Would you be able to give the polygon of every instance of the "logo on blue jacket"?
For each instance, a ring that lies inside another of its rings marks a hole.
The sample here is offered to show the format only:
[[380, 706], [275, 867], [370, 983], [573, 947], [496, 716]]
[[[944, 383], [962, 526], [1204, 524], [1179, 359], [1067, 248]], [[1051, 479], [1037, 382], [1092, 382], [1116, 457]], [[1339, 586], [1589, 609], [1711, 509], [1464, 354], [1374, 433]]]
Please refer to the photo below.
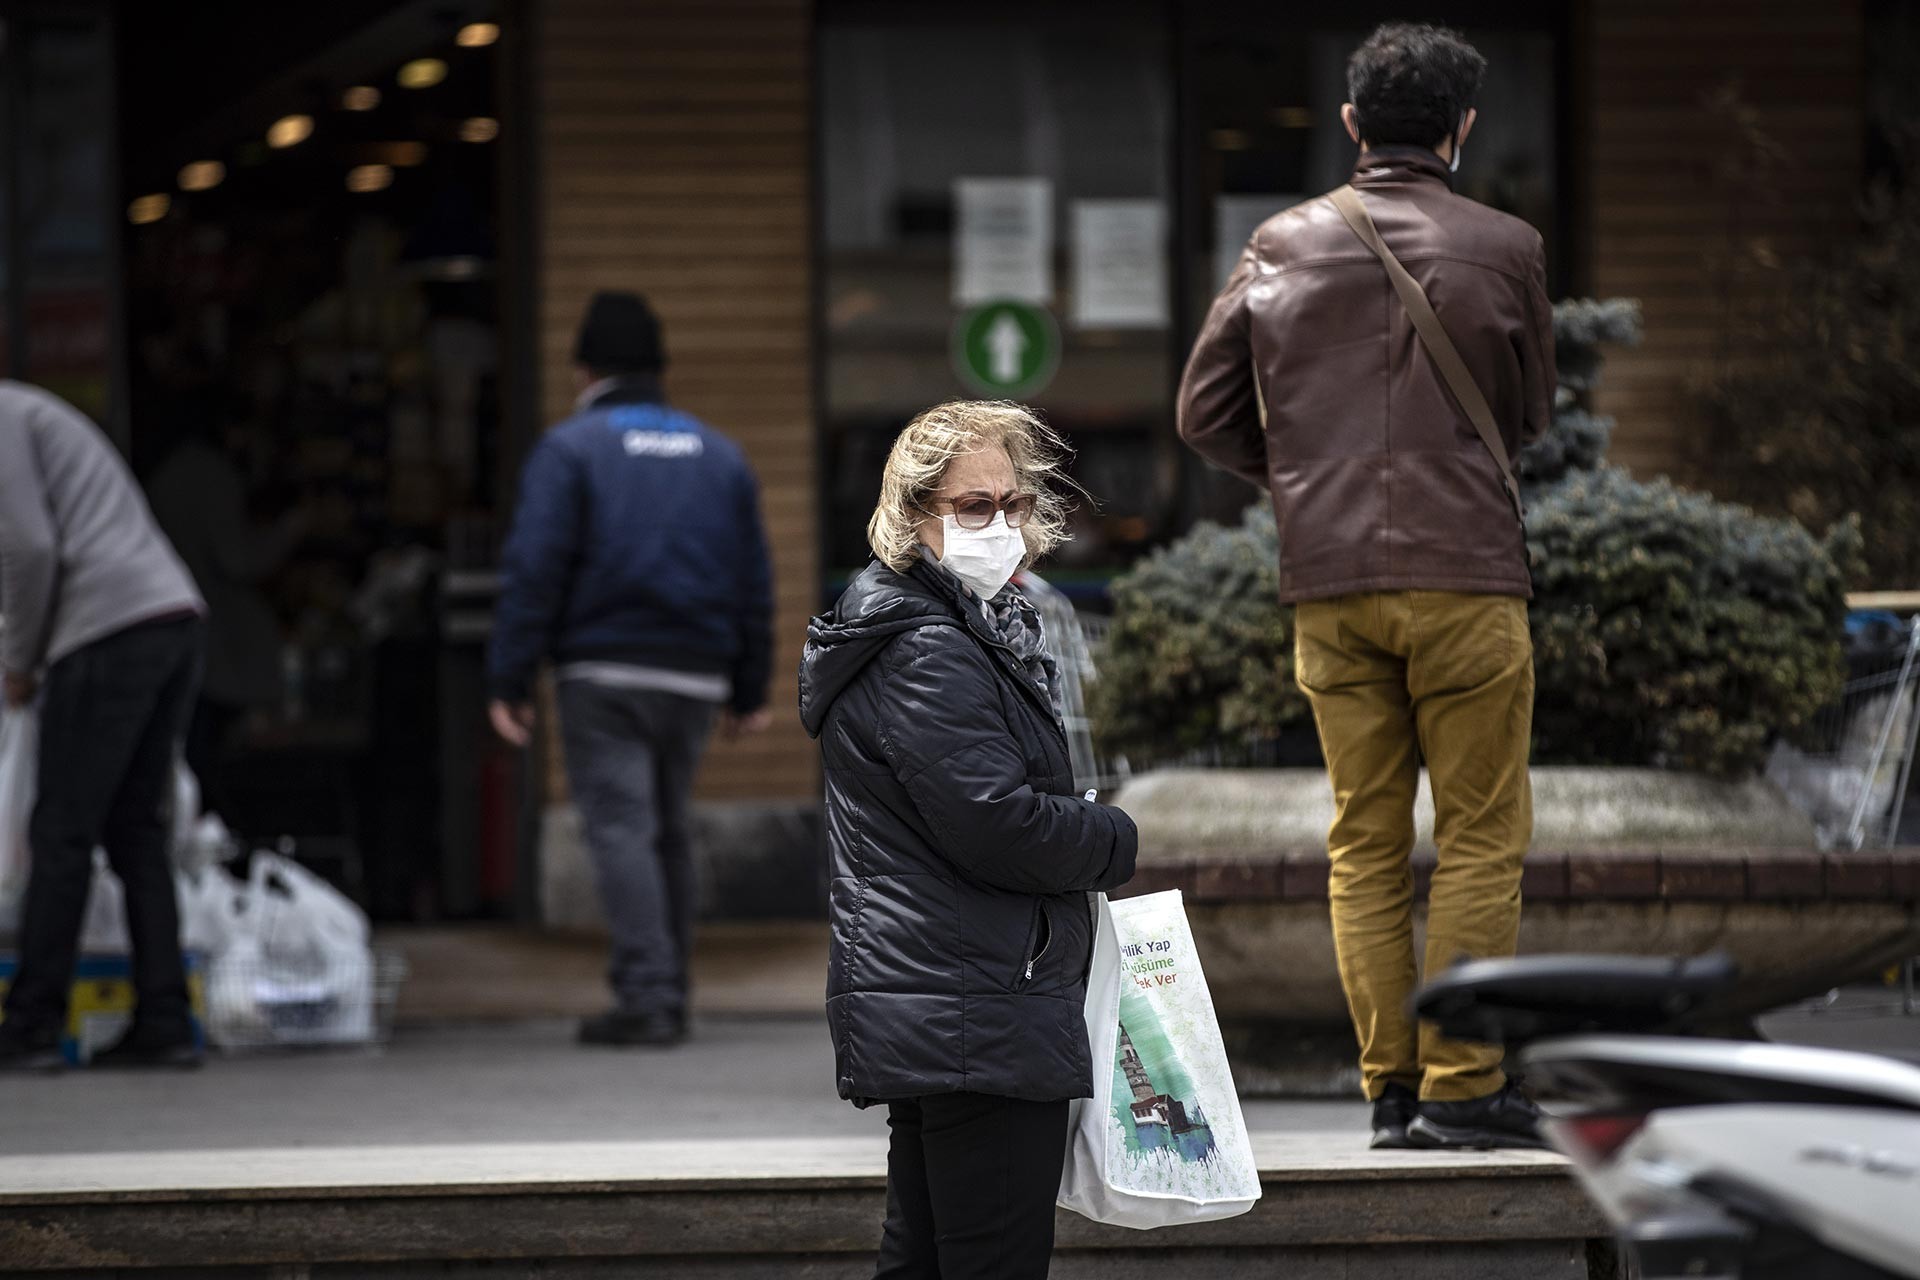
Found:
[[699, 421], [679, 411], [657, 404], [615, 406], [609, 413], [609, 427], [621, 436], [623, 448], [629, 456], [671, 459], [682, 459], [700, 456], [705, 451]]

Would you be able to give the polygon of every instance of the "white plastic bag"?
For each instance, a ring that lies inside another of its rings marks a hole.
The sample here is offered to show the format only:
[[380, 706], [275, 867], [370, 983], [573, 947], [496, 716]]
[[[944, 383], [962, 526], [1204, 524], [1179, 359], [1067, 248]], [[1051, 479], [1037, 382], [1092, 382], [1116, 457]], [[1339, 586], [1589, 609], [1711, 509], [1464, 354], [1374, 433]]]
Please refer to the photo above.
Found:
[[169, 853], [175, 867], [184, 870], [198, 870], [198, 865], [191, 861], [195, 848], [194, 841], [200, 816], [201, 793], [197, 778], [183, 760], [176, 758], [172, 778], [172, 800], [170, 812]]
[[240, 851], [238, 843], [218, 814], [202, 814], [193, 824], [184, 841], [176, 844], [173, 851], [173, 861], [177, 871], [196, 876], [226, 861]]
[[240, 918], [247, 908], [247, 885], [214, 863], [194, 872], [181, 871], [174, 873], [180, 926], [180, 939], [183, 950], [197, 952], [210, 961], [217, 959], [228, 950], [240, 933]]
[[[195, 873], [173, 871], [182, 950], [195, 951], [210, 959], [220, 956], [238, 933], [238, 914], [245, 909], [246, 886], [216, 866], [209, 866]], [[131, 949], [123, 886], [101, 850], [96, 849], [78, 949], [85, 955], [126, 955]]]
[[232, 939], [210, 968], [207, 994], [210, 1037], [222, 1045], [365, 1043], [373, 1039], [373, 963], [367, 918], [352, 902], [319, 877], [286, 857], [256, 851], [242, 903], [232, 915]]
[[11, 932], [16, 926], [30, 866], [28, 835], [31, 813], [37, 791], [37, 715], [32, 709], [0, 707], [0, 932]]
[[1066, 1163], [1057, 1203], [1098, 1222], [1141, 1229], [1221, 1219], [1250, 1211], [1261, 1195], [1258, 1173], [1214, 1012], [1178, 890], [1114, 902], [1097, 898], [1098, 919], [1085, 1013], [1094, 1068], [1093, 1097], [1073, 1103]]
[[126, 914], [124, 889], [119, 879], [111, 870], [104, 850], [93, 851], [90, 888], [79, 943], [80, 953], [98, 955], [124, 955], [130, 953], [131, 946]]

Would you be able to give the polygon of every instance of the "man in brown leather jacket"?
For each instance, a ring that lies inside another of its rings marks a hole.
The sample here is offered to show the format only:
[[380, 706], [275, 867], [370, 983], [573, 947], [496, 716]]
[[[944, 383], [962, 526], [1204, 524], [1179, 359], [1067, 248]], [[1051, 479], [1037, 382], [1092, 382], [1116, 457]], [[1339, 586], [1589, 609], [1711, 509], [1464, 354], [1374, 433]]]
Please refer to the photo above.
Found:
[[[1432, 777], [1439, 858], [1431, 888], [1425, 965], [1429, 974], [1463, 959], [1511, 955], [1517, 939], [1521, 867], [1532, 825], [1528, 763], [1534, 675], [1526, 603], [1532, 589], [1523, 527], [1495, 456], [1416, 328], [1386, 269], [1328, 197], [1282, 212], [1256, 231], [1200, 332], [1179, 393], [1181, 437], [1207, 460], [1270, 491], [1278, 522], [1282, 599], [1296, 606], [1296, 676], [1314, 709], [1337, 803], [1329, 840], [1335, 947], [1357, 1034], [1376, 1147], [1538, 1145], [1536, 1109], [1504, 1078], [1498, 1049], [1446, 1040], [1412, 1020], [1407, 1006], [1418, 981], [1413, 933], [1413, 809], [1421, 759]], [[1395, 23], [1379, 29], [1351, 56], [1343, 121], [1361, 150], [1352, 183], [1386, 247], [1424, 292], [1486, 407], [1506, 462], [1548, 427], [1555, 377], [1542, 239], [1530, 225], [1452, 192], [1450, 177], [1472, 128], [1485, 59], [1454, 32]]]

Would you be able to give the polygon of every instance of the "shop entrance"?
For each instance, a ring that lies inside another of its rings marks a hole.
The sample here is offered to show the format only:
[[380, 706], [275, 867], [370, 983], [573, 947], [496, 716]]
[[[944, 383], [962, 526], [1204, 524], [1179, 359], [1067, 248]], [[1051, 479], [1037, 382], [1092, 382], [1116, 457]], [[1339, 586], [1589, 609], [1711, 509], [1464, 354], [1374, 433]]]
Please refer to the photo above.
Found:
[[378, 919], [423, 919], [518, 913], [521, 763], [484, 732], [481, 672], [495, 543], [516, 459], [513, 308], [505, 140], [517, 121], [502, 7], [482, 0], [405, 4], [342, 0], [326, 7], [124, 6], [118, 16], [125, 355], [130, 452], [162, 522], [201, 583], [211, 610], [208, 668], [189, 753], [210, 805], [250, 844], [290, 839], [297, 855], [366, 901]]

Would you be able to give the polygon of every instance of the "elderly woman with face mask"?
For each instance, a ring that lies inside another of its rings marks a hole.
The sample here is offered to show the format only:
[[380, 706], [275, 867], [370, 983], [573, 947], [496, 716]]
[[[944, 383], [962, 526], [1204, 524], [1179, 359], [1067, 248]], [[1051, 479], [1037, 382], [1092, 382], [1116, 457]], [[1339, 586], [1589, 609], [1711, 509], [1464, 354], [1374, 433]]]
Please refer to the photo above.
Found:
[[1093, 1076], [1082, 1010], [1093, 938], [1091, 892], [1123, 885], [1133, 873], [1138, 833], [1126, 814], [1076, 794], [1057, 702], [1058, 674], [1036, 613], [1009, 580], [1064, 537], [1058, 437], [1025, 407], [968, 401], [929, 409], [906, 427], [890, 452], [868, 538], [876, 559], [853, 580], [833, 611], [811, 623], [801, 674], [801, 717], [823, 752], [831, 864], [828, 1010], [841, 1095], [859, 1106], [886, 1103], [891, 1133], [887, 1212], [877, 1276], [1015, 1279], [1046, 1276], [1071, 1098], [1088, 1097]]

